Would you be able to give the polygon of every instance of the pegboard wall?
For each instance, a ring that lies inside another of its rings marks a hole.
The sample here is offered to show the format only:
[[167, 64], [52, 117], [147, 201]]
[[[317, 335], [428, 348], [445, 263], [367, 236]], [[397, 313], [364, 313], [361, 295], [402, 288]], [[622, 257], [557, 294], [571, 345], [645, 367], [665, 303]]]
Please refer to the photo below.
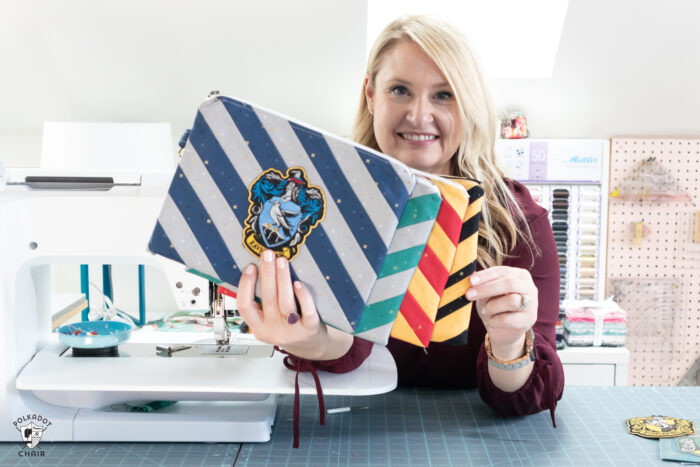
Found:
[[700, 212], [700, 139], [668, 138], [618, 138], [611, 141], [610, 194], [608, 211], [607, 294], [614, 294], [621, 307], [627, 311], [627, 347], [631, 352], [629, 382], [635, 386], [676, 385], [687, 373], [700, 356], [700, 240], [695, 233]]

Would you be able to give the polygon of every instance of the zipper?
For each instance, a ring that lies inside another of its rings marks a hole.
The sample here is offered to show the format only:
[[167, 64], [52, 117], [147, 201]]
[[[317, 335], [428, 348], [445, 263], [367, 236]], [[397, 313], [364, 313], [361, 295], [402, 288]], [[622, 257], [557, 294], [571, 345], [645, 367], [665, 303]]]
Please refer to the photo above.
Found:
[[477, 183], [482, 184], [482, 182], [478, 180], [467, 177], [463, 177], [451, 175], [441, 174], [432, 174], [434, 175], [443, 178], [459, 180], [465, 180], [472, 181]]

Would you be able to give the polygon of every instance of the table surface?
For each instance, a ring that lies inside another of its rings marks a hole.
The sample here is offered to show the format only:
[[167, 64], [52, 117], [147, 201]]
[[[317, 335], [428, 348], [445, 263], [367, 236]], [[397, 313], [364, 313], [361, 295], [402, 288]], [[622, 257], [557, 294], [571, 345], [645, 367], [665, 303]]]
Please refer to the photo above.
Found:
[[557, 428], [553, 428], [548, 412], [517, 418], [502, 418], [482, 403], [476, 390], [399, 389], [385, 395], [353, 397], [326, 396], [326, 408], [351, 407], [351, 411], [327, 415], [326, 426], [319, 426], [317, 400], [312, 396], [302, 396], [301, 413], [301, 447], [292, 449], [292, 396], [281, 396], [270, 442], [260, 444], [144, 443], [41, 443], [37, 448], [45, 451], [44, 458], [20, 458], [17, 453], [24, 447], [19, 443], [0, 443], [0, 465], [103, 466], [161, 465], [204, 466], [358, 465], [397, 466], [488, 465], [660, 465], [658, 441], [630, 435], [626, 433], [625, 418], [662, 414], [700, 422], [700, 387], [567, 387], [556, 411]]

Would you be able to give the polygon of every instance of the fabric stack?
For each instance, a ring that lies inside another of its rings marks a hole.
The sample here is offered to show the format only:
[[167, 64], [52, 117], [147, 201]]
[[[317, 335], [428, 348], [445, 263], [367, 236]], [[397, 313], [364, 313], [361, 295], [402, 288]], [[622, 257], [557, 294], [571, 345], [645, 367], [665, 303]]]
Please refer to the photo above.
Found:
[[567, 345], [572, 346], [592, 346], [595, 332], [595, 315], [591, 308], [575, 307], [577, 308], [566, 308], [565, 317], [563, 322], [564, 328], [564, 335]]
[[558, 350], [565, 348], [564, 330], [563, 321], [565, 318], [565, 314], [564, 310], [560, 308], [558, 320], [556, 324], [556, 345]]
[[566, 300], [562, 303], [562, 307], [565, 311], [565, 317], [563, 323], [565, 341], [570, 346], [624, 346], [626, 337], [626, 313], [610, 298], [604, 301], [582, 300]]
[[626, 313], [615, 304], [616, 309], [606, 310], [603, 319], [603, 327], [601, 345], [604, 346], [624, 346], [626, 338]]
[[262, 252], [269, 249], [289, 260], [291, 277], [309, 285], [322, 320], [330, 326], [380, 344], [386, 344], [390, 336], [426, 348], [431, 341], [465, 344], [472, 305], [465, 297], [470, 275], [475, 271], [478, 231], [483, 191], [478, 181], [458, 178], [447, 179], [416, 171], [388, 156], [247, 102], [214, 94], [199, 107], [193, 126], [181, 140], [182, 155], [148, 246], [150, 251], [186, 265], [188, 271], [206, 278], [225, 290], [236, 291], [242, 269], [249, 263], [257, 263]]

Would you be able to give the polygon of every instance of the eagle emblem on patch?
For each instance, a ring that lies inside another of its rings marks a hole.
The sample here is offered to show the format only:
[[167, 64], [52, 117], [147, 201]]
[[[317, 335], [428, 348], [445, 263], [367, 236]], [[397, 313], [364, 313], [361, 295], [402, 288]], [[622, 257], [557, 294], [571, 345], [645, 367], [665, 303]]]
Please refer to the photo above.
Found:
[[270, 249], [290, 260], [294, 258], [312, 230], [322, 221], [325, 215], [325, 198], [320, 186], [310, 185], [303, 167], [290, 167], [285, 174], [275, 169], [269, 169], [261, 173], [249, 187], [249, 203], [248, 216], [245, 222], [246, 226], [243, 233], [243, 244], [253, 255], [260, 256], [263, 250]]
[[653, 415], [646, 417], [631, 418], [626, 420], [629, 433], [648, 438], [668, 438], [695, 434], [694, 422], [683, 419], [657, 415]]

